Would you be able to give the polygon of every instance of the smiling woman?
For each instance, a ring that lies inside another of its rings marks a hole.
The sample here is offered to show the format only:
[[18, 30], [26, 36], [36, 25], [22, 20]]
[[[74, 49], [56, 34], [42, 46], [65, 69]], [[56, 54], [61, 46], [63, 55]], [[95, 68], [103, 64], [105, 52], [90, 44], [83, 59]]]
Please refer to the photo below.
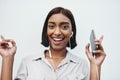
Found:
[[[87, 44], [86, 47], [86, 53], [90, 62], [90, 72], [89, 70], [87, 62], [85, 60], [74, 55], [69, 51], [68, 52], [67, 47], [69, 47], [72, 49], [73, 49], [77, 46], [76, 41], [76, 27], [74, 18], [72, 12], [69, 10], [61, 7], [57, 7], [53, 9], [48, 13], [48, 14], [43, 27], [42, 38], [42, 45], [49, 48], [48, 50], [44, 50], [44, 52], [40, 52], [39, 54], [35, 54], [31, 56], [24, 58], [19, 69], [16, 77], [15, 80], [98, 80], [100, 79], [100, 75], [101, 65], [105, 57], [105, 53], [103, 48], [101, 44], [103, 37], [97, 40], [95, 40], [95, 44], [97, 44], [99, 48], [93, 52], [96, 55], [92, 56], [92, 52], [90, 52], [89, 47], [91, 45]], [[10, 39], [5, 39], [5, 38], [1, 36], [2, 40], [2, 42], [0, 42], [0, 53], [2, 56], [3, 63], [2, 66], [2, 80], [12, 80], [12, 72], [14, 57], [14, 55], [16, 51], [16, 46], [14, 41]], [[8, 42], [12, 43], [12, 47], [9, 46]], [[97, 73], [96, 71], [97, 68]]]
[[[47, 36], [47, 32], [46, 34], [47, 31], [48, 21], [50, 18], [51, 17], [56, 14], [61, 14], [69, 20], [67, 21], [70, 21], [69, 25], [71, 25], [72, 29], [72, 38], [70, 38], [70, 44], [69, 43], [66, 45], [72, 49], [77, 45], [76, 42], [76, 26], [74, 18], [70, 10], [62, 8], [63, 7], [58, 7], [56, 8], [55, 8], [49, 12], [46, 19], [43, 27], [42, 40], [42, 44], [46, 47], [50, 46], [49, 45], [48, 37]], [[61, 17], [59, 16], [57, 17], [61, 19]], [[64, 21], [66, 22], [65, 19]], [[63, 22], [61, 23], [63, 24]], [[71, 46], [69, 45], [71, 44]], [[55, 19], [54, 18], [54, 20], [55, 20]], [[59, 26], [60, 26], [60, 25], [59, 24]], [[64, 26], [65, 25], [63, 25], [63, 26]], [[68, 27], [69, 27], [69, 26], [68, 25]], [[45, 35], [46, 35], [46, 36], [45, 37]]]
[[60, 13], [59, 14], [55, 14], [52, 16], [50, 18], [48, 22], [47, 32], [49, 41], [52, 48], [53, 49], [59, 50], [64, 49], [65, 49], [67, 44], [68, 44], [70, 36], [72, 33], [72, 29], [70, 21], [67, 17]]

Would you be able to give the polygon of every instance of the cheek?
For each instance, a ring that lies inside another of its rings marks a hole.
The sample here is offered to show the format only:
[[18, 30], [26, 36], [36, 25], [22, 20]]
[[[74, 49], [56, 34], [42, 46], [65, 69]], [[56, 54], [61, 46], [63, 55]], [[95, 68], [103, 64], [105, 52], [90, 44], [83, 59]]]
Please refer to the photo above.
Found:
[[66, 38], [70, 38], [71, 32], [70, 30], [66, 31], [63, 32], [66, 37]]
[[53, 33], [53, 31], [49, 29], [47, 29], [47, 33], [48, 37]]
[[66, 41], [69, 41], [70, 37], [70, 33], [65, 33], [67, 34], [64, 34], [66, 38]]
[[66, 37], [69, 38], [70, 38], [70, 34], [67, 34]]

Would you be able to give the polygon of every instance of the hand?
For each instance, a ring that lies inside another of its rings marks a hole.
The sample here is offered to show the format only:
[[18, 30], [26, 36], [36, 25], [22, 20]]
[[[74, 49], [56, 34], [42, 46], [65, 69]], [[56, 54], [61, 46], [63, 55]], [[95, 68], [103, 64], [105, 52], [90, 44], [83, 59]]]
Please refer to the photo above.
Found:
[[91, 64], [92, 63], [98, 66], [99, 67], [100, 67], [104, 60], [106, 55], [103, 48], [101, 44], [103, 39], [103, 36], [101, 36], [100, 39], [97, 40], [96, 38], [95, 43], [98, 47], [97, 50], [96, 50], [92, 52], [91, 53], [89, 49], [90, 45], [89, 42], [86, 46], [86, 53], [89, 60]]
[[[6, 39], [2, 36], [0, 34], [0, 37], [2, 41], [0, 43], [0, 54], [2, 57], [6, 57], [10, 56], [14, 57], [15, 52], [16, 54], [16, 49], [17, 49], [15, 41], [11, 39]], [[10, 45], [11, 43], [11, 47]]]

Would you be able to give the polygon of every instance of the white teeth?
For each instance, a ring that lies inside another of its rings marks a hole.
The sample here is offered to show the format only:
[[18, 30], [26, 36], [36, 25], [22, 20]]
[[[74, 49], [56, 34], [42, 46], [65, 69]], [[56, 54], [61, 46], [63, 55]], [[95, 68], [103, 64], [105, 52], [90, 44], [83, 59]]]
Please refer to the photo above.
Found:
[[61, 41], [63, 39], [61, 38], [52, 38], [56, 41]]

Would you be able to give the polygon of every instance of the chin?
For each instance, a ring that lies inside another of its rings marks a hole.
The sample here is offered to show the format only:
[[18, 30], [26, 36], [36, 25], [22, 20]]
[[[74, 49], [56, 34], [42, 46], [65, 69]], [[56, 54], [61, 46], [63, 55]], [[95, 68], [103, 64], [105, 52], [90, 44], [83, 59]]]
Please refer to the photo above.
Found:
[[60, 46], [50, 46], [55, 50], [61, 50], [66, 49], [66, 47]]

